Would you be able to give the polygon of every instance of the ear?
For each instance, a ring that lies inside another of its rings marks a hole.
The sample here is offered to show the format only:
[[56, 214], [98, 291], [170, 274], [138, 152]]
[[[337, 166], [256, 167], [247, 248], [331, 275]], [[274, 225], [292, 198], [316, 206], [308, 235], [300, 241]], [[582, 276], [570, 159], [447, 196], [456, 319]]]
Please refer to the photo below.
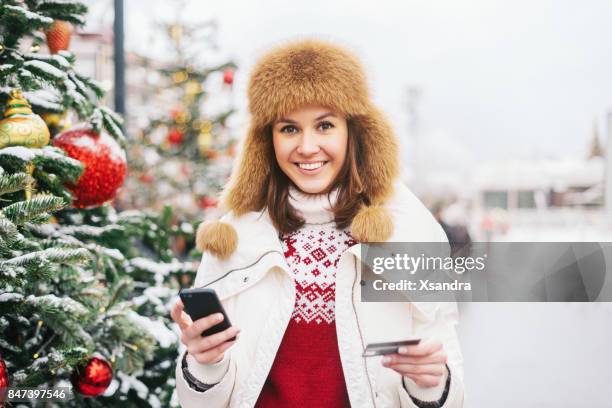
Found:
[[358, 241], [363, 243], [372, 242], [383, 242], [388, 240], [391, 236], [393, 232], [393, 223], [390, 214], [386, 208], [381, 206], [363, 206], [357, 213], [353, 219], [351, 226], [351, 233]]
[[196, 247], [203, 252], [207, 251], [223, 260], [227, 259], [236, 249], [238, 241], [238, 237], [234, 228], [229, 224], [219, 221], [206, 221], [199, 224], [196, 234]]

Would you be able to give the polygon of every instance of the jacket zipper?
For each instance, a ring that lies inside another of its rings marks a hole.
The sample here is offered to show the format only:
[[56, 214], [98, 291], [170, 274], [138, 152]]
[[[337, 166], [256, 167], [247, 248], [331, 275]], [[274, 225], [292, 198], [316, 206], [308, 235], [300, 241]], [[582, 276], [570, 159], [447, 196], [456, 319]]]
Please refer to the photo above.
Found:
[[231, 273], [249, 268], [260, 262], [263, 258], [271, 253], [276, 253], [283, 254], [279, 251], [275, 250], [270, 250], [265, 252], [259, 257], [259, 258], [250, 264], [247, 265], [242, 267], [232, 269], [226, 272], [221, 276], [218, 278], [199, 287], [199, 288], [203, 288], [213, 284], [223, 279], [229, 275]]
[[[354, 298], [355, 285], [357, 281], [357, 260], [355, 256], [353, 256], [354, 264], [354, 277], [351, 294], [351, 302], [356, 321], [362, 347], [363, 351], [366, 348], [361, 327], [357, 313]], [[376, 400], [374, 394], [373, 387], [370, 378], [367, 362], [364, 357], [362, 358], [370, 391], [371, 397], [375, 408], [376, 406]]]

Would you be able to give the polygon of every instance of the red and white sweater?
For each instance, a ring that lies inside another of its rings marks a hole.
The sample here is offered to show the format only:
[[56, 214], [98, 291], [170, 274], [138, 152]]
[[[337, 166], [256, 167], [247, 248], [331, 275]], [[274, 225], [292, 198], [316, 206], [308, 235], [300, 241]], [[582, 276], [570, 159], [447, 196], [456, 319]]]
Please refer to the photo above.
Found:
[[294, 277], [296, 296], [294, 310], [273, 364], [256, 405], [257, 408], [278, 407], [315, 406], [338, 408], [350, 406], [339, 354], [335, 321], [335, 295], [336, 267], [342, 253], [357, 242], [347, 230], [338, 230], [333, 219], [333, 213], [325, 208], [330, 205], [325, 196], [310, 196], [291, 190], [290, 204], [299, 211], [306, 222], [302, 228], [281, 238], [286, 261]]

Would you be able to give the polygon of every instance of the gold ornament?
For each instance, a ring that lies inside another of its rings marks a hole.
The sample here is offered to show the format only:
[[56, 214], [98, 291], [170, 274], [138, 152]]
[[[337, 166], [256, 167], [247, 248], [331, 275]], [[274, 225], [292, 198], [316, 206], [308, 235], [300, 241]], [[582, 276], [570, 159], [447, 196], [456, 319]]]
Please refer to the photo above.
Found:
[[173, 74], [173, 78], [175, 82], [176, 83], [180, 83], [184, 81], [188, 78], [188, 74], [186, 72], [182, 71], [178, 71]]
[[45, 113], [41, 115], [42, 118], [45, 122], [49, 128], [52, 134], [56, 134], [67, 130], [72, 126], [68, 117], [68, 113], [67, 111], [61, 114], [59, 113]]
[[191, 118], [191, 116], [189, 112], [187, 111], [181, 111], [176, 115], [175, 122], [179, 124], [184, 124], [188, 122]]
[[196, 94], [201, 92], [202, 91], [202, 87], [200, 83], [199, 82], [194, 80], [189, 80], [191, 81], [188, 81], [185, 87], [185, 91], [188, 96], [192, 97]]
[[204, 120], [201, 125], [200, 130], [204, 133], [211, 133], [212, 127], [212, 122], [208, 120]]
[[207, 153], [211, 145], [212, 140], [212, 136], [210, 132], [208, 132], [202, 131], [198, 136], [198, 146], [200, 154], [204, 157], [207, 156]]
[[28, 201], [31, 199], [32, 195], [35, 191], [35, 180], [32, 176], [35, 168], [34, 164], [30, 162], [26, 164], [26, 173], [31, 176], [30, 181], [26, 184], [25, 191], [25, 196]]
[[177, 24], [173, 24], [169, 26], [169, 32], [170, 36], [174, 41], [177, 46], [179, 46], [181, 41], [183, 32], [183, 28], [181, 25]]
[[11, 91], [6, 110], [4, 112], [4, 119], [0, 121], [0, 149], [9, 146], [24, 146], [30, 148], [40, 148], [48, 144], [50, 139], [50, 133], [47, 126], [41, 117], [33, 113], [29, 104], [22, 94], [20, 90], [15, 89]]

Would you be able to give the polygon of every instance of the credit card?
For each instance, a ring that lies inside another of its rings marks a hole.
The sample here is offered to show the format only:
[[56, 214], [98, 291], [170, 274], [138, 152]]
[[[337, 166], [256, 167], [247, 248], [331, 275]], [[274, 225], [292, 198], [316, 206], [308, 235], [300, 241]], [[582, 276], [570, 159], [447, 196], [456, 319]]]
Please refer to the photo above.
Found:
[[398, 353], [398, 349], [403, 346], [415, 345], [419, 344], [421, 339], [409, 339], [411, 340], [396, 341], [392, 342], [372, 343], [367, 345], [365, 350], [362, 355], [362, 357], [369, 357], [383, 355], [393, 354]]

